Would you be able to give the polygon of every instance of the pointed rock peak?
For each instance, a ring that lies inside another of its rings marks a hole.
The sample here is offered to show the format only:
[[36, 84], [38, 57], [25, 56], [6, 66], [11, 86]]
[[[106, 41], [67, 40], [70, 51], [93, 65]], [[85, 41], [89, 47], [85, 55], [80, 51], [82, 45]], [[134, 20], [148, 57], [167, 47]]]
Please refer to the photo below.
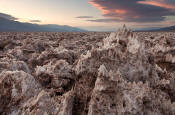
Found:
[[106, 75], [108, 72], [104, 64], [100, 66], [98, 70], [99, 72], [98, 71], [99, 76], [102, 75], [102, 76], [106, 76]]
[[128, 30], [125, 24], [124, 23], [122, 30], [123, 31], [128, 31]]
[[123, 28], [124, 29], [126, 29], [126, 25], [124, 23]]

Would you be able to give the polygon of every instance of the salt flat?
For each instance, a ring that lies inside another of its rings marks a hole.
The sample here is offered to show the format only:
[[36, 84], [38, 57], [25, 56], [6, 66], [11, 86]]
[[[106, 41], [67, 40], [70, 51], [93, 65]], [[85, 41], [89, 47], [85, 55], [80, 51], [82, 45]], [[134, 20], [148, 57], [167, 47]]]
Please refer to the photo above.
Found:
[[124, 27], [124, 28], [115, 33], [103, 32], [35, 32], [37, 33], [24, 32], [12, 33], [8, 32], [0, 33], [0, 114], [10, 114], [15, 115], [19, 114], [30, 115], [32, 114], [37, 115], [39, 114], [44, 115], [93, 115], [144, 115], [175, 115], [175, 32], [132, 32]]

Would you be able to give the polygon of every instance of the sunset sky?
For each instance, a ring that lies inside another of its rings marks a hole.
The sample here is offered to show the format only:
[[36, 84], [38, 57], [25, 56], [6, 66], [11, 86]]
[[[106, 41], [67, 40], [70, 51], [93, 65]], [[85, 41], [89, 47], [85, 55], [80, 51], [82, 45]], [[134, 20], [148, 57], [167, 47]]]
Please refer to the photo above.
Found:
[[175, 25], [175, 0], [0, 0], [0, 13], [7, 14], [17, 19], [18, 21], [42, 24], [51, 24], [66, 25], [83, 28], [84, 29], [91, 30], [108, 31], [116, 29], [124, 24], [128, 25], [130, 27], [138, 28], [161, 27]]

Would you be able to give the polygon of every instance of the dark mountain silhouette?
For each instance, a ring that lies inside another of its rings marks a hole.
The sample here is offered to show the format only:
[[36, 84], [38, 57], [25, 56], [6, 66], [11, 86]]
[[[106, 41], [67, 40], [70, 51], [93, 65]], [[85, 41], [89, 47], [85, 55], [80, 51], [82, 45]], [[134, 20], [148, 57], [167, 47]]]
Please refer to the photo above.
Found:
[[151, 31], [175, 31], [175, 24], [174, 26], [166, 27], [163, 28], [150, 30]]
[[1, 17], [0, 18], [0, 32], [83, 32], [87, 31], [79, 28], [78, 28], [65, 25], [61, 26], [62, 25], [47, 24], [49, 25], [42, 25], [29, 23], [25, 23], [17, 21], [11, 20]]
[[150, 32], [154, 32], [167, 31], [175, 31], [175, 25], [173, 26], [165, 27], [161, 28], [155, 27], [151, 28], [139, 29], [134, 31], [143, 32], [141, 31], [145, 32], [144, 31]]

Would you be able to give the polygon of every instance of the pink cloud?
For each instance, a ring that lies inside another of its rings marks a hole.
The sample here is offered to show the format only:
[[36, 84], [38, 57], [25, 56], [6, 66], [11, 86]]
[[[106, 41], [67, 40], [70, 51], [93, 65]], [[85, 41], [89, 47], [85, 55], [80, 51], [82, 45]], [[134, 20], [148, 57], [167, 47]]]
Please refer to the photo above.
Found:
[[98, 8], [102, 13], [105, 18], [106, 19], [102, 19], [90, 20], [88, 21], [103, 22], [121, 22], [119, 21], [126, 22], [151, 22], [164, 21], [166, 16], [175, 16], [175, 2], [173, 3], [168, 0], [167, 1], [163, 0], [123, 0], [90, 0], [90, 2], [89, 3]]
[[171, 9], [175, 10], [175, 4], [166, 3], [165, 1], [157, 0], [158, 1], [154, 0], [155, 1], [151, 0], [148, 0], [144, 1], [140, 1], [137, 3], [151, 5], [165, 8], [170, 9]]

